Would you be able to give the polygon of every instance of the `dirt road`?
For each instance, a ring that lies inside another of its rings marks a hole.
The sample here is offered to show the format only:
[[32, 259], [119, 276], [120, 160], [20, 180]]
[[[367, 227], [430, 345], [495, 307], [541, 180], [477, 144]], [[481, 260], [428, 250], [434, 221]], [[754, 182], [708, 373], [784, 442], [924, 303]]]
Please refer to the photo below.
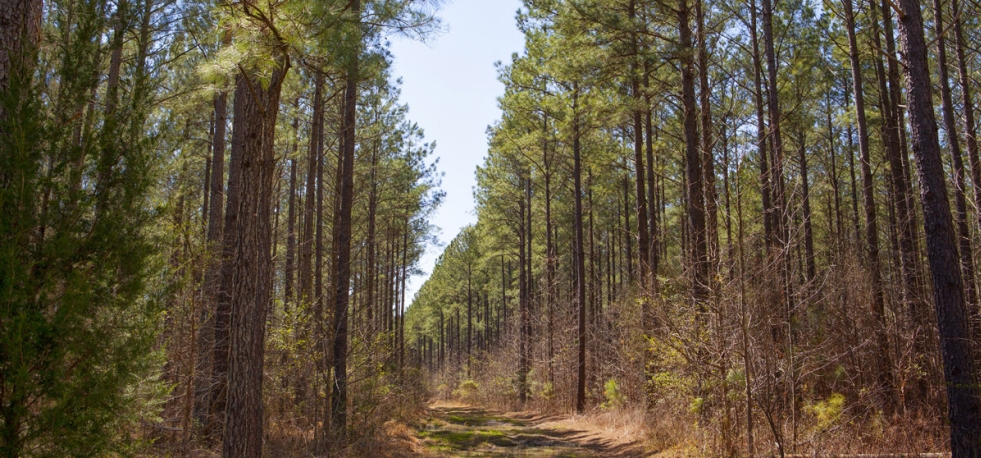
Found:
[[549, 417], [518, 413], [506, 414], [470, 406], [455, 404], [435, 404], [430, 406], [430, 418], [417, 430], [417, 436], [430, 456], [446, 457], [643, 457], [641, 449], [633, 444], [621, 441], [607, 433], [576, 429], [575, 424], [567, 421], [567, 417]]

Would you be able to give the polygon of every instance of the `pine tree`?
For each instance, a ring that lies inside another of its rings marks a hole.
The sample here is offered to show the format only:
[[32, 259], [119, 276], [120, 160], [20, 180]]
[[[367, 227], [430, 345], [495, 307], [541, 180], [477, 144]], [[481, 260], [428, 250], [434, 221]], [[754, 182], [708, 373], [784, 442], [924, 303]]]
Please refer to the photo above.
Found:
[[[147, 9], [121, 1], [111, 13], [101, 2], [73, 1], [51, 11], [63, 46], [51, 49], [40, 35], [41, 1], [4, 2], [0, 35], [0, 214], [0, 365], [0, 453], [4, 456], [96, 456], [124, 452], [136, 444], [131, 429], [141, 406], [135, 389], [139, 383], [155, 383], [148, 377], [157, 362], [152, 351], [157, 328], [152, 278], [161, 273], [154, 254], [152, 225], [158, 216], [148, 203], [158, 165], [152, 138], [144, 137], [153, 84], [149, 52], [154, 37], [148, 29], [156, 20]], [[135, 46], [124, 50], [118, 41], [103, 42], [104, 37], [136, 32]], [[101, 52], [116, 54], [106, 86], [102, 86]], [[127, 88], [112, 85], [123, 73], [131, 80]], [[61, 82], [58, 92], [45, 84], [49, 77]], [[96, 110], [90, 102], [95, 96], [106, 104]]]

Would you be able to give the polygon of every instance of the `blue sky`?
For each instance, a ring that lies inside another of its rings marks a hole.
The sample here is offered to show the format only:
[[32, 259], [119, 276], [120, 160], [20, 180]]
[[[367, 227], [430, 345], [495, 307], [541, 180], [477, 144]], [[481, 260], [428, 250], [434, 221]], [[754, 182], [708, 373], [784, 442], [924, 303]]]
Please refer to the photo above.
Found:
[[[482, 163], [487, 149], [486, 128], [501, 116], [495, 99], [505, 91], [503, 85], [498, 81], [494, 63], [498, 61], [509, 62], [511, 54], [523, 50], [523, 37], [516, 27], [514, 17], [521, 4], [520, 0], [449, 0], [439, 12], [446, 33], [426, 43], [396, 38], [392, 42], [392, 52], [395, 58], [393, 74], [403, 79], [401, 101], [409, 105], [409, 117], [424, 129], [427, 141], [435, 141], [440, 171], [445, 172], [441, 187], [446, 193], [445, 201], [432, 222], [441, 229], [440, 239], [446, 244], [466, 225], [476, 221], [472, 191], [475, 181], [475, 167]], [[426, 280], [442, 248], [430, 247], [420, 266], [427, 274], [410, 279], [407, 298], [411, 298]]]

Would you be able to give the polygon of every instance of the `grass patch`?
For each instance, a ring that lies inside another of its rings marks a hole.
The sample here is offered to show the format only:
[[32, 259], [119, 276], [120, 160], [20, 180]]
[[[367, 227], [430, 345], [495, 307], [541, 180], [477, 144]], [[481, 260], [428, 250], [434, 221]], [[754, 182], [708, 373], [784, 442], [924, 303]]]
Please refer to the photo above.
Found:
[[519, 421], [507, 418], [490, 416], [466, 416], [452, 415], [446, 418], [449, 423], [467, 426], [486, 426], [496, 424], [500, 424], [516, 426], [524, 426], [524, 423]]
[[451, 423], [458, 424], [468, 426], [480, 426], [488, 422], [488, 417], [466, 417], [462, 416], [452, 415], [446, 419]]
[[464, 412], [462, 413], [452, 413], [444, 418], [448, 422], [454, 424], [466, 426], [485, 426], [497, 424], [516, 426], [520, 427], [525, 426], [525, 423], [511, 418], [477, 414], [469, 414]]
[[442, 431], [424, 431], [419, 434], [421, 438], [431, 440], [430, 448], [443, 451], [451, 451], [470, 450], [485, 445], [492, 445], [502, 447], [509, 447], [515, 445], [511, 439], [507, 437], [503, 431], [495, 430], [451, 431], [440, 430]]

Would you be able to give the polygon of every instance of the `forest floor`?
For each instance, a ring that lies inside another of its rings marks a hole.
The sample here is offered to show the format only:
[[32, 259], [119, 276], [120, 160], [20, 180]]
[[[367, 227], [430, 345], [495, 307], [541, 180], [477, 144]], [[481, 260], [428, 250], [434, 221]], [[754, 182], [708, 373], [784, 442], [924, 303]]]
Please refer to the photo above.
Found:
[[644, 456], [642, 447], [615, 432], [595, 426], [566, 415], [543, 415], [531, 412], [500, 412], [480, 407], [454, 403], [439, 402], [428, 405], [428, 418], [416, 426], [415, 434], [417, 456], [438, 457], [614, 457], [623, 458]]

